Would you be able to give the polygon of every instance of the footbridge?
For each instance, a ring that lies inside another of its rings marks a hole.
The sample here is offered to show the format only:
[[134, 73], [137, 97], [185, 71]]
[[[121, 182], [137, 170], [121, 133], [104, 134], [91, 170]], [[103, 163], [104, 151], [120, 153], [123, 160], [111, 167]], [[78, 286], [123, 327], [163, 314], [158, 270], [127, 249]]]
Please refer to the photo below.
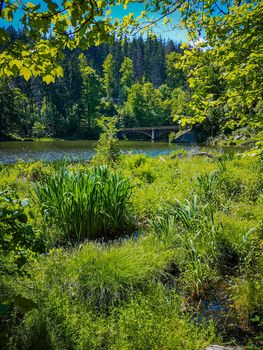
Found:
[[172, 132], [178, 132], [179, 130], [179, 125], [173, 125], [171, 126], [159, 126], [143, 127], [123, 128], [119, 129], [118, 134], [120, 136], [127, 134], [136, 133], [140, 133], [146, 135], [150, 137], [152, 142], [153, 142], [163, 135]]

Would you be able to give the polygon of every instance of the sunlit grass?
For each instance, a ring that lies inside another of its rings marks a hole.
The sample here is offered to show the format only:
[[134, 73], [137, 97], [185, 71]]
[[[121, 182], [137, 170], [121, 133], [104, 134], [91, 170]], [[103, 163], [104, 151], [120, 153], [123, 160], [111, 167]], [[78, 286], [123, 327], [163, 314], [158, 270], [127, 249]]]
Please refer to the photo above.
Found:
[[[22, 281], [4, 280], [3, 291], [8, 290], [34, 301], [39, 307], [29, 312], [19, 326], [14, 325], [12, 342], [19, 348], [60, 349], [139, 349], [189, 350], [202, 349], [219, 339], [215, 337], [216, 330], [202, 313], [208, 300], [218, 303], [222, 309], [225, 334], [241, 330], [256, 343], [255, 337], [262, 329], [262, 286], [263, 212], [262, 175], [258, 161], [254, 159], [231, 156], [210, 159], [194, 157], [172, 158], [166, 156], [155, 158], [140, 155], [130, 156], [121, 156], [115, 170], [91, 168], [87, 163], [57, 163], [48, 165], [39, 163], [28, 165], [17, 164], [1, 170], [1, 185], [8, 185], [19, 194], [32, 193], [37, 182], [43, 201], [43, 217], [39, 217], [39, 205], [33, 204], [38, 219], [38, 226], [50, 230], [56, 239], [52, 241], [60, 244], [60, 250], [50, 245], [50, 252], [29, 268], [30, 278], [24, 276]], [[105, 236], [113, 240], [102, 243], [87, 241]], [[217, 320], [217, 310], [212, 317], [219, 330], [223, 325]], [[130, 227], [136, 229], [131, 238], [126, 237]], [[68, 248], [68, 240], [74, 244], [74, 248]], [[237, 338], [236, 343], [246, 342]]]
[[99, 168], [95, 168], [85, 172], [74, 172], [64, 168], [52, 176], [47, 176], [40, 182], [36, 185], [36, 192], [42, 207], [43, 215], [47, 220], [55, 223], [57, 227], [61, 229], [63, 233], [63, 239], [80, 241], [87, 238], [92, 239], [103, 237], [107, 239], [115, 237], [126, 232], [129, 226], [129, 213], [131, 190], [131, 186], [129, 180], [118, 174], [104, 167]]

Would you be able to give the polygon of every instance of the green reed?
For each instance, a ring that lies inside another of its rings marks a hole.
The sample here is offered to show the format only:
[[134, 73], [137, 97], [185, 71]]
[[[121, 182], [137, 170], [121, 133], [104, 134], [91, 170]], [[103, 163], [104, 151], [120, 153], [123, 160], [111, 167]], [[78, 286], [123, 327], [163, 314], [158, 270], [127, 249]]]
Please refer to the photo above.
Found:
[[48, 176], [36, 185], [36, 191], [42, 206], [42, 211], [46, 219], [55, 223], [57, 227], [61, 229], [64, 239], [80, 241], [84, 239], [113, 238], [124, 232], [128, 226], [130, 205], [131, 187], [130, 182], [120, 174], [108, 169], [107, 167], [100, 167], [91, 169], [87, 172], [79, 171], [74, 172], [64, 168], [52, 176]]

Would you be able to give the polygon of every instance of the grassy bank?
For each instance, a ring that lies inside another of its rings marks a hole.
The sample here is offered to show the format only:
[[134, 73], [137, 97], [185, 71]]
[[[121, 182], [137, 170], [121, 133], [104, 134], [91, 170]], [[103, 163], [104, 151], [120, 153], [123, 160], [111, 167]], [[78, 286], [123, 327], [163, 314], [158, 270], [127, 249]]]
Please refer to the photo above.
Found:
[[14, 134], [2, 135], [4, 134], [0, 135], [0, 142], [15, 142], [13, 141], [20, 142], [18, 141], [23, 142], [44, 141], [49, 141], [47, 142], [54, 141], [62, 141], [66, 139], [62, 138], [58, 138], [46, 137], [41, 138], [27, 137], [22, 137], [16, 134]]
[[200, 350], [212, 343], [246, 345], [248, 349], [262, 349], [263, 317], [263, 191], [262, 160], [258, 157], [245, 157], [233, 154], [210, 158], [202, 156], [189, 157], [184, 151], [182, 154], [152, 158], [142, 155], [124, 155], [108, 168], [94, 167], [88, 163], [21, 163], [1, 167], [0, 174], [1, 199], [0, 227], [4, 233], [1, 243], [1, 265], [5, 267], [0, 276], [1, 292], [0, 297], [1, 349], [127, 349]]
[[210, 144], [214, 146], [229, 147], [249, 147], [254, 146], [258, 143], [263, 141], [263, 132], [259, 132], [255, 133], [250, 131], [250, 130], [245, 129], [241, 129], [235, 131], [229, 135], [220, 135], [212, 139], [211, 138]]

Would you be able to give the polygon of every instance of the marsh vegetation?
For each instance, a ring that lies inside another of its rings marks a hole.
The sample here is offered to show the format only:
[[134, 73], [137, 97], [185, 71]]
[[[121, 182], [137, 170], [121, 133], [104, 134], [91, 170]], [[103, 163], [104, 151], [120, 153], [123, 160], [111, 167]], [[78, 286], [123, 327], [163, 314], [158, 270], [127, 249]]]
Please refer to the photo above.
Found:
[[260, 349], [262, 345], [263, 293], [262, 277], [263, 192], [262, 161], [259, 156], [253, 157], [240, 154], [217, 154], [214, 158], [202, 157], [191, 157], [185, 152], [153, 158], [142, 155], [123, 155], [103, 166], [83, 162], [21, 163], [1, 167], [1, 211], [0, 221], [1, 233], [1, 267], [5, 266], [1, 273], [1, 348], [14, 349], [142, 349], [203, 349], [213, 342], [245, 345], [250, 349]]

